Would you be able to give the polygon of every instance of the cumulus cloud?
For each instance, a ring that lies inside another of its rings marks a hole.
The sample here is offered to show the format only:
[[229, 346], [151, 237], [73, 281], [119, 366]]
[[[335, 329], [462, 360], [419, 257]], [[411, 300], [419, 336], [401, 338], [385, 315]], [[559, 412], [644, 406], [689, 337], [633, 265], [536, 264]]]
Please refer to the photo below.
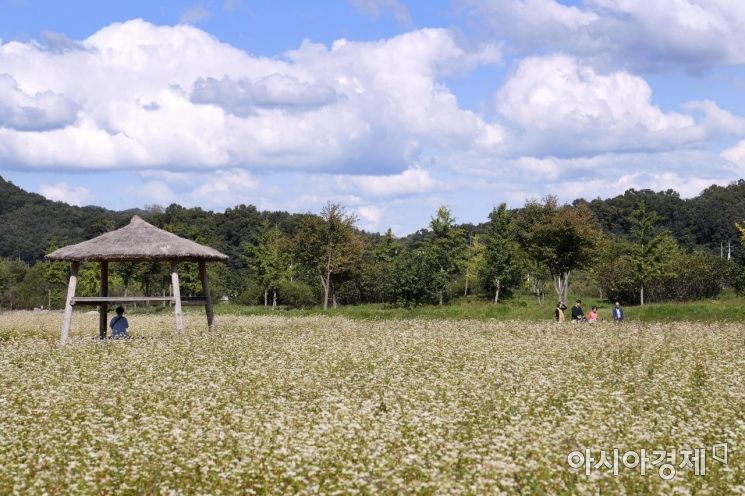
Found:
[[75, 122], [79, 106], [75, 102], [62, 95], [50, 91], [36, 92], [32, 94], [23, 91], [13, 77], [7, 74], [0, 74], [0, 128], [4, 128], [17, 131], [45, 131], [62, 128]]
[[92, 204], [94, 197], [90, 190], [84, 187], [78, 187], [70, 188], [66, 182], [62, 181], [54, 184], [43, 184], [39, 186], [39, 193], [50, 200], [63, 202], [75, 206], [82, 206]]
[[720, 156], [736, 167], [737, 173], [741, 176], [745, 175], [745, 140], [741, 140], [733, 146], [722, 151]]
[[426, 170], [411, 168], [399, 174], [392, 175], [370, 176], [361, 175], [353, 176], [337, 176], [333, 179], [340, 190], [354, 190], [367, 197], [403, 196], [424, 193], [446, 188], [442, 182], [433, 178]]
[[488, 25], [494, 35], [510, 40], [513, 46], [530, 51], [540, 50], [565, 51], [614, 65], [641, 70], [657, 70], [680, 68], [693, 72], [701, 71], [716, 65], [725, 64], [739, 65], [745, 62], [745, 33], [741, 28], [745, 21], [745, 9], [741, 3], [716, 0], [657, 0], [653, 2], [605, 0], [587, 0], [578, 6], [565, 5], [556, 0], [460, 0], [472, 15]]
[[42, 36], [44, 40], [43, 48], [50, 51], [59, 53], [62, 52], [74, 50], [84, 50], [85, 48], [78, 42], [71, 39], [63, 33], [60, 33], [52, 31], [42, 31]]
[[[0, 128], [0, 160], [24, 167], [111, 168], [249, 168], [265, 170], [335, 171], [349, 173], [388, 174], [403, 171], [421, 156], [457, 147], [490, 146], [502, 136], [499, 126], [470, 111], [460, 108], [454, 94], [441, 82], [445, 76], [499, 60], [499, 49], [489, 45], [473, 51], [461, 47], [447, 29], [425, 29], [374, 42], [336, 41], [331, 47], [308, 42], [276, 59], [254, 57], [190, 25], [156, 26], [141, 20], [109, 25], [79, 43], [84, 49], [50, 53], [35, 43], [12, 42], [0, 45], [0, 65], [27, 95], [50, 95], [80, 103], [77, 122], [49, 133], [21, 133], [17, 125]], [[69, 124], [69, 115], [52, 122]]]
[[163, 170], [149, 170], [138, 173], [144, 182], [140, 187], [130, 189], [130, 193], [140, 199], [142, 203], [153, 203], [165, 205], [175, 202], [189, 206], [198, 206], [222, 210], [243, 203], [258, 204], [257, 195], [260, 185], [260, 181], [246, 170], [238, 169], [220, 169], [209, 173], [199, 172], [190, 173], [186, 172], [175, 172]]
[[309, 110], [333, 103], [336, 98], [336, 94], [333, 87], [309, 83], [301, 81], [295, 77], [281, 74], [274, 74], [252, 81], [247, 79], [235, 81], [226, 76], [219, 80], [212, 78], [200, 78], [194, 84], [190, 97], [192, 102], [202, 104], [212, 104], [222, 108], [227, 112], [239, 116], [247, 116], [255, 113], [256, 108], [293, 108]]
[[689, 102], [681, 108], [687, 112], [665, 112], [653, 103], [651, 88], [643, 78], [621, 71], [601, 73], [573, 57], [565, 55], [524, 58], [495, 96], [496, 110], [514, 131], [514, 152], [539, 156], [582, 156], [611, 152], [660, 151], [699, 144], [714, 136], [741, 134], [745, 129], [745, 121], [722, 109], [710, 101]]
[[251, 198], [255, 193], [259, 186], [260, 182], [246, 171], [242, 170], [233, 170], [229, 171], [218, 171], [206, 181], [191, 192], [189, 196], [192, 203], [198, 205], [205, 205], [210, 207], [221, 206], [228, 204], [252, 203]]
[[367, 205], [356, 208], [356, 213], [359, 219], [362, 228], [368, 230], [378, 230], [382, 215], [384, 212], [384, 208], [376, 205]]

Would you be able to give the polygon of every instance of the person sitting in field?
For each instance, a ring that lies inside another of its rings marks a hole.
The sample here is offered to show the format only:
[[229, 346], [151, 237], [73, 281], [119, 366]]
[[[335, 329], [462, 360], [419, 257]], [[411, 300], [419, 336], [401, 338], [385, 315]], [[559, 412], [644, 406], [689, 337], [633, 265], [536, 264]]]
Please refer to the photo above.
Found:
[[571, 319], [572, 323], [581, 322], [585, 322], [586, 320], [584, 313], [581, 307], [581, 300], [578, 299], [572, 309], [572, 314]]
[[593, 306], [587, 316], [587, 321], [591, 323], [594, 323], [598, 321], [598, 310], [596, 306]]
[[111, 321], [109, 326], [112, 330], [112, 338], [128, 338], [128, 331], [127, 333], [128, 326], [128, 322], [124, 315], [124, 308], [120, 306], [116, 308], [116, 312], [117, 316], [113, 317]]
[[615, 305], [612, 311], [612, 314], [614, 322], [618, 323], [622, 323], [624, 320], [624, 312], [619, 300], [615, 300]]
[[557, 304], [555, 312], [555, 320], [558, 322], [564, 322], [565, 318], [564, 315], [564, 311], [568, 307], [561, 301], [557, 303]]

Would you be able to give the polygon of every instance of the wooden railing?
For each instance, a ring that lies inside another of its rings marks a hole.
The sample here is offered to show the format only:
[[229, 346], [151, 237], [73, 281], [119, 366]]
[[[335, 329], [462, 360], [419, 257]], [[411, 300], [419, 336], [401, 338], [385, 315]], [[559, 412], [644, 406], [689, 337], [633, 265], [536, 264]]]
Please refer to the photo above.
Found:
[[[108, 296], [106, 297], [98, 296], [92, 297], [74, 297], [71, 301], [71, 305], [101, 305], [105, 304], [110, 305], [116, 303], [161, 303], [159, 302], [175, 303], [175, 298], [170, 296], [162, 297], [128, 296]], [[206, 297], [181, 297], [181, 305], [206, 305]]]

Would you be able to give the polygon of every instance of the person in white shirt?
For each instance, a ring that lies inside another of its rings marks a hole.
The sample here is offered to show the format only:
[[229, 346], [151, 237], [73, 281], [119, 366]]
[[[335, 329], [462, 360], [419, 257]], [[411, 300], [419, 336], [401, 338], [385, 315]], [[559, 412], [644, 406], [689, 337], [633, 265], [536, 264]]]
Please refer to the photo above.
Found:
[[623, 309], [620, 304], [620, 301], [616, 300], [612, 311], [613, 321], [617, 323], [620, 323], [624, 321], [624, 313]]

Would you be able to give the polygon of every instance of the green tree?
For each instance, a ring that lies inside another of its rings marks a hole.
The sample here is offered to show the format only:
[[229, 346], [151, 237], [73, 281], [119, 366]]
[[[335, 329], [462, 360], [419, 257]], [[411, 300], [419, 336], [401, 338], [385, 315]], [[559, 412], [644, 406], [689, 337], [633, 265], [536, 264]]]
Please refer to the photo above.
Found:
[[431, 219], [430, 226], [433, 236], [427, 240], [425, 247], [434, 265], [436, 272], [434, 276], [435, 283], [438, 289], [438, 304], [443, 304], [446, 289], [451, 278], [458, 273], [465, 255], [466, 240], [463, 229], [457, 227], [451, 212], [446, 206], [440, 206], [435, 216]]
[[547, 268], [553, 281], [554, 289], [562, 302], [567, 302], [570, 275], [573, 270], [580, 268], [589, 262], [597, 232], [593, 215], [586, 204], [582, 203], [575, 206], [559, 206], [557, 197], [547, 196], [543, 202], [529, 200], [516, 219], [517, 235], [520, 245], [536, 264]]
[[733, 262], [729, 270], [729, 281], [737, 293], [741, 295], [745, 293], [745, 251], [743, 248], [745, 248], [745, 222], [741, 223], [736, 223], [735, 225], [740, 237], [740, 246], [742, 247], [740, 250], [736, 250]]
[[383, 264], [389, 264], [398, 256], [403, 248], [403, 246], [394, 236], [391, 228], [388, 228], [386, 232], [374, 246], [373, 253], [376, 261]]
[[19, 260], [0, 259], [0, 308], [13, 309], [18, 307], [18, 287], [25, 277], [29, 269], [26, 264]]
[[[69, 277], [70, 264], [66, 262], [45, 260], [39, 261], [34, 265], [38, 265], [38, 270], [46, 283], [47, 293], [47, 301], [46, 305], [50, 308], [62, 308], [64, 307]], [[48, 254], [56, 250], [57, 246], [56, 238], [52, 238], [46, 252]]]
[[387, 293], [394, 303], [400, 306], [409, 307], [424, 304], [430, 304], [438, 302], [442, 291], [441, 284], [437, 277], [438, 273], [438, 266], [433, 258], [433, 253], [423, 248], [416, 249], [404, 249], [392, 262], [392, 269], [387, 275], [386, 279], [388, 288]]
[[329, 202], [322, 210], [320, 217], [309, 214], [302, 218], [297, 232], [293, 240], [293, 248], [298, 260], [319, 277], [323, 290], [323, 309], [327, 310], [332, 291], [333, 275], [338, 274], [350, 268], [358, 257], [355, 232], [354, 227], [357, 219], [355, 215], [346, 213], [343, 205]]
[[501, 203], [499, 207], [495, 207], [489, 215], [489, 220], [484, 238], [484, 260], [481, 275], [485, 282], [485, 286], [494, 291], [494, 304], [499, 302], [500, 292], [513, 290], [521, 282], [523, 274], [523, 266], [520, 255], [519, 246], [515, 238], [514, 227], [505, 203]]
[[256, 237], [255, 244], [245, 244], [249, 263], [263, 291], [264, 299], [264, 306], [268, 306], [268, 293], [272, 293], [272, 310], [276, 309], [277, 301], [277, 292], [283, 282], [290, 279], [292, 268], [288, 251], [288, 240], [276, 225], [270, 225], [269, 221], [264, 221]]
[[640, 305], [644, 305], [644, 296], [645, 286], [653, 283], [669, 274], [667, 259], [670, 253], [677, 245], [671, 237], [656, 233], [655, 227], [661, 218], [655, 211], [647, 210], [645, 201], [641, 200], [636, 208], [629, 216], [630, 229], [633, 246], [630, 256], [635, 268], [635, 280], [638, 288]]
[[468, 296], [468, 293], [471, 288], [470, 282], [472, 278], [477, 279], [483, 270], [484, 260], [484, 246], [478, 233], [474, 233], [469, 236], [468, 246], [464, 260], [464, 270], [465, 274], [464, 289], [464, 296]]
[[38, 262], [26, 271], [23, 279], [17, 287], [15, 292], [16, 304], [18, 308], [32, 309], [46, 305], [48, 301], [49, 288], [48, 283], [44, 280], [43, 267], [43, 262]]
[[357, 273], [348, 275], [355, 276], [354, 284], [358, 284], [358, 295], [356, 289], [350, 287], [350, 282], [347, 282], [345, 289], [346, 294], [342, 295], [347, 302], [355, 301], [354, 296], [360, 301], [380, 303], [392, 301], [392, 296], [388, 289], [388, 275], [393, 271], [394, 262], [405, 247], [398, 241], [389, 228], [384, 235], [372, 242], [364, 242]]

